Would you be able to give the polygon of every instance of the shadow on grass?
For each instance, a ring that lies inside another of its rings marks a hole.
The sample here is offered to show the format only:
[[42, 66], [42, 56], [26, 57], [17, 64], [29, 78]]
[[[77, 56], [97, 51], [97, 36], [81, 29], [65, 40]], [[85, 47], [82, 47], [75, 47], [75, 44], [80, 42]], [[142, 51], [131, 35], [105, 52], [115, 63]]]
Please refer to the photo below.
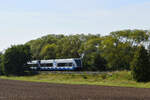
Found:
[[39, 74], [39, 72], [37, 71], [26, 71], [23, 76], [34, 76]]

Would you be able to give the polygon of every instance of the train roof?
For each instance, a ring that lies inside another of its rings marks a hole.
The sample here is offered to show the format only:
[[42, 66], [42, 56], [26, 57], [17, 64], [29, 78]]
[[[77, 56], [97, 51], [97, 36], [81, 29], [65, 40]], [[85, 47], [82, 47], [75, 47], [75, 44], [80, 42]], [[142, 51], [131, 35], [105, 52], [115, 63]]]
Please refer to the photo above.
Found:
[[39, 61], [41, 62], [39, 63], [53, 63], [54, 62], [59, 63], [57, 62], [62, 63], [73, 62], [75, 60], [80, 60], [80, 58], [72, 58], [68, 59], [58, 59], [46, 60], [35, 60], [27, 63], [30, 64], [35, 64]]

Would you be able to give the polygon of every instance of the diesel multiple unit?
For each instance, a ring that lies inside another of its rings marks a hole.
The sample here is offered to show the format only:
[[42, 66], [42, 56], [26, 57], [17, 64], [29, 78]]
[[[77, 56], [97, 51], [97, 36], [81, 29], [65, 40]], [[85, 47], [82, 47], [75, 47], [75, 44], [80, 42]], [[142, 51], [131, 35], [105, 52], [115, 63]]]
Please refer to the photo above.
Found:
[[62, 71], [60, 70], [65, 71], [78, 70], [82, 68], [82, 62], [80, 58], [72, 58], [70, 59], [59, 59], [45, 60], [35, 60], [27, 63], [27, 64], [30, 68], [30, 69], [34, 70], [47, 71]]

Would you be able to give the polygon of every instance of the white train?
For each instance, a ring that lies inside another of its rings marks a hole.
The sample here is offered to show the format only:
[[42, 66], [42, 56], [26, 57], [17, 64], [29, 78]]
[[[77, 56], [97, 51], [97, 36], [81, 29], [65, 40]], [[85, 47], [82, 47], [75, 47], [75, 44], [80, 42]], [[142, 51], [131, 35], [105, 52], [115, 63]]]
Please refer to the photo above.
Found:
[[46, 60], [35, 60], [27, 63], [27, 64], [30, 68], [30, 69], [34, 70], [47, 71], [67, 71], [76, 70], [80, 70], [82, 67], [82, 62], [80, 58], [73, 58], [69, 59], [60, 59]]

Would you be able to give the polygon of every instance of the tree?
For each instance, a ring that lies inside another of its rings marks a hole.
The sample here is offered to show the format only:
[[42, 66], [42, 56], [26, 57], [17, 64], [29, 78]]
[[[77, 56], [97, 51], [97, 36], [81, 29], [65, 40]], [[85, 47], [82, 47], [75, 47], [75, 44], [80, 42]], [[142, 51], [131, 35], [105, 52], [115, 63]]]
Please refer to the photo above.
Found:
[[[141, 45], [141, 44], [147, 49], [150, 44], [149, 39], [150, 41], [150, 32], [146, 30], [123, 30], [119, 31], [112, 32], [108, 35], [103, 37], [98, 34], [96, 35], [89, 34], [87, 35], [82, 34], [72, 35], [48, 35], [31, 41], [27, 43], [31, 48], [31, 52], [33, 56], [33, 59], [41, 59], [70, 58], [79, 58], [84, 53], [85, 55], [83, 61], [84, 59], [84, 66], [89, 70], [102, 70], [100, 69], [99, 69], [101, 65], [106, 67], [105, 68], [108, 70], [130, 70], [130, 65], [132, 61], [134, 56], [134, 52], [136, 52], [139, 45]], [[150, 54], [150, 48], [149, 50], [149, 56]]]
[[131, 68], [133, 79], [137, 80], [135, 81], [143, 82], [150, 81], [150, 65], [149, 67], [150, 63], [149, 58], [147, 51], [144, 47], [145, 46], [139, 46], [137, 51], [134, 56], [134, 58], [131, 64]]
[[79, 55], [78, 51], [80, 48], [82, 42], [81, 41], [79, 36], [77, 35], [73, 35], [75, 36], [67, 36], [62, 39], [59, 41], [58, 40], [57, 47], [57, 58], [79, 58], [80, 57], [80, 53]]
[[[81, 54], [78, 53], [78, 49], [79, 50], [82, 43], [84, 43], [89, 40], [92, 39], [99, 37], [101, 35], [94, 35], [90, 34], [86, 35], [82, 34], [72, 35], [56, 35], [52, 34], [50, 35], [44, 36], [35, 40], [32, 40], [26, 43], [26, 44], [30, 46], [31, 50], [31, 52], [33, 56], [32, 58], [35, 59], [46, 59], [44, 55], [43, 57], [44, 48], [48, 45], [55, 44], [56, 46], [56, 58], [76, 58], [80, 57]], [[46, 54], [45, 52], [44, 54]]]
[[133, 46], [138, 45], [142, 45], [140, 44], [144, 45], [145, 42], [148, 41], [149, 36], [149, 32], [146, 30], [140, 30], [134, 29], [136, 30], [125, 30], [113, 32], [110, 33], [111, 36], [118, 39], [119, 41], [124, 42], [130, 42], [130, 43], [132, 46], [135, 45]]
[[49, 44], [45, 46], [44, 46], [41, 51], [40, 54], [41, 58], [48, 59], [55, 59], [56, 57], [56, 44]]
[[80, 48], [80, 52], [84, 53], [85, 55], [83, 59], [84, 70], [89, 70], [98, 71], [102, 71], [106, 69], [106, 61], [101, 55], [101, 51], [100, 53], [99, 47], [101, 44], [101, 38], [99, 37], [100, 38], [95, 38], [88, 40], [84, 45], [83, 43], [81, 50]]
[[50, 35], [44, 36], [35, 40], [32, 40], [26, 43], [26, 44], [30, 46], [31, 50], [31, 52], [33, 56], [32, 58], [35, 59], [44, 59], [44, 56], [41, 56], [42, 49], [47, 45], [50, 44], [55, 44], [59, 41], [57, 40], [62, 40], [60, 39], [64, 38], [64, 35], [56, 35], [52, 34]]
[[128, 35], [130, 34], [130, 30], [125, 30], [127, 31], [119, 31], [111, 33], [111, 35], [103, 37], [103, 39], [99, 48], [101, 51], [101, 56], [105, 58], [107, 62], [107, 65], [108, 69], [113, 70], [122, 70], [127, 69], [125, 70], [130, 70], [130, 64], [134, 55], [134, 53], [136, 50], [136, 46], [132, 44], [133, 43], [129, 41], [130, 39]]
[[26, 66], [24, 66], [27, 62], [31, 60], [31, 55], [29, 46], [25, 45], [16, 45], [18, 46], [13, 46], [7, 49], [4, 54], [3, 57], [2, 61], [3, 67], [3, 71], [5, 75], [24, 75], [25, 68], [24, 67]]

